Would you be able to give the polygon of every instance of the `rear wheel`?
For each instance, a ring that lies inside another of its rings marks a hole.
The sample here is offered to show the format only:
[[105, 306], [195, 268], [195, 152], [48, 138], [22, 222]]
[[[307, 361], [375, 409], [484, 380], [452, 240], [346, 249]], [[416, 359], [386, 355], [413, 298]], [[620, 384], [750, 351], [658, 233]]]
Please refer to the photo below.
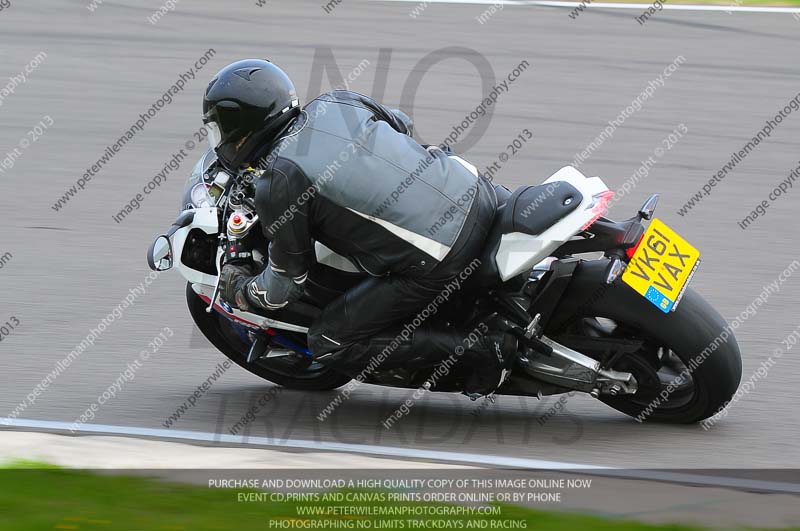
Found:
[[[639, 383], [636, 394], [619, 396], [601, 395], [600, 399], [608, 405], [639, 420], [673, 423], [694, 423], [712, 416], [728, 402], [737, 390], [741, 379], [741, 357], [737, 342], [721, 316], [697, 293], [688, 288], [676, 311], [664, 314], [643, 297], [618, 280], [608, 287], [598, 283], [581, 287], [587, 293], [601, 294], [592, 297], [557, 331], [547, 332], [557, 341], [569, 344], [569, 338], [577, 336], [615, 339], [638, 340], [642, 344], [636, 351], [612, 358], [611, 369], [633, 373]], [[598, 359], [603, 359], [600, 352], [583, 352]]]
[[[331, 370], [312, 360], [308, 356], [301, 354], [272, 358], [260, 359], [248, 364], [246, 360], [250, 345], [243, 326], [235, 324], [215, 311], [210, 313], [205, 312], [207, 305], [194, 291], [188, 282], [186, 290], [187, 305], [195, 323], [203, 334], [217, 349], [234, 362], [251, 373], [269, 381], [291, 389], [304, 390], [331, 390], [346, 384], [352, 378]], [[297, 343], [306, 345], [305, 335], [296, 334], [290, 338]]]

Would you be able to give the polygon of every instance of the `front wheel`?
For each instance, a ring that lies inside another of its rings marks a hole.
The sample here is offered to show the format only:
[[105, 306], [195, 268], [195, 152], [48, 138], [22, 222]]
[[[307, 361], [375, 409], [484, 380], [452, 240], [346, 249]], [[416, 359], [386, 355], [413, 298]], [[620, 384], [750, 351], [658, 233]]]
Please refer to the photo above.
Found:
[[[584, 301], [571, 315], [554, 335], [554, 340], [568, 344], [570, 337], [614, 338], [640, 341], [642, 345], [637, 352], [625, 354], [612, 363], [612, 369], [634, 373], [639, 389], [635, 394], [619, 396], [601, 395], [601, 400], [613, 408], [642, 421], [674, 423], [695, 423], [712, 416], [725, 406], [737, 390], [741, 379], [742, 365], [741, 356], [736, 339], [723, 318], [697, 293], [688, 288], [676, 311], [665, 314], [618, 279], [609, 286], [597, 281], [594, 270], [605, 268], [586, 262], [583, 273], [578, 270], [569, 291], [579, 290]], [[598, 360], [601, 356], [586, 352]]]
[[[205, 311], [207, 304], [193, 291], [191, 283], [187, 283], [186, 294], [188, 308], [195, 323], [202, 333], [217, 349], [234, 362], [248, 371], [264, 379], [290, 389], [313, 391], [331, 390], [346, 384], [351, 378], [331, 370], [303, 355], [261, 359], [250, 363], [246, 361], [250, 346], [242, 326], [234, 324], [216, 311], [209, 313]], [[305, 338], [295, 337], [298, 342], [305, 343]]]

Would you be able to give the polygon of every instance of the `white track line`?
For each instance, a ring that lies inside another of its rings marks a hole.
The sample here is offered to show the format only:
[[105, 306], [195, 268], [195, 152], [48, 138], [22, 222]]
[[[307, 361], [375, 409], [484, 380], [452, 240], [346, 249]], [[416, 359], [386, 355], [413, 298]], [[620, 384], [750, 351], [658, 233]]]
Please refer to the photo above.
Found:
[[752, 491], [800, 494], [800, 484], [718, 476], [707, 476], [656, 470], [628, 470], [617, 468], [546, 460], [454, 452], [423, 450], [410, 448], [290, 439], [281, 440], [265, 437], [250, 437], [191, 431], [94, 424], [87, 424], [72, 431], [72, 425], [66, 422], [0, 418], [0, 427], [21, 428], [88, 434], [98, 434], [184, 440], [218, 443], [353, 453], [387, 457], [397, 457], [415, 460], [441, 461], [489, 467], [520, 469], [562, 471], [575, 471], [584, 474], [629, 479], [659, 481], [698, 486], [721, 487]]
[[[754, 6], [720, 5], [686, 5], [665, 3], [662, 7], [666, 10], [728, 12], [775, 13], [800, 13], [800, 7], [776, 7]], [[425, 2], [418, 0], [379, 0], [390, 2], [402, 2], [416, 4], [432, 3], [449, 4], [467, 4], [494, 5], [501, 1], [503, 5], [526, 6], [538, 6], [576, 8], [580, 2], [540, 0], [501, 0], [497, 2], [489, 0], [429, 0]], [[639, 4], [608, 2], [592, 2], [585, 6], [586, 11], [590, 8], [631, 9], [644, 10], [653, 4]], [[424, 14], [420, 13], [417, 18], [423, 18]]]

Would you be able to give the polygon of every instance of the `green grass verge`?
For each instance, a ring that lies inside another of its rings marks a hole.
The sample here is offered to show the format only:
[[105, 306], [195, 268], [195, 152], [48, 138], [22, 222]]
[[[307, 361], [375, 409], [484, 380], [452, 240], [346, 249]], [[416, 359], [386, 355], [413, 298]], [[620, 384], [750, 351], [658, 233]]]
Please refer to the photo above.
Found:
[[[251, 502], [237, 502], [238, 493], [256, 491], [211, 489], [198, 486], [169, 483], [151, 478], [104, 475], [54, 468], [34, 470], [31, 463], [21, 463], [30, 468], [0, 469], [0, 529], [19, 531], [61, 530], [174, 531], [297, 529], [353, 529], [439, 529], [444, 530], [503, 529], [492, 522], [517, 521], [517, 529], [525, 522], [526, 529], [540, 531], [569, 530], [628, 531], [688, 531], [695, 528], [676, 526], [655, 526], [569, 514], [537, 511], [502, 505], [502, 516], [459, 516], [425, 517], [423, 526], [415, 526], [410, 522], [421, 518], [415, 516], [367, 517], [325, 517], [335, 523], [326, 527], [319, 518], [298, 516], [297, 503]], [[453, 507], [439, 504], [351, 502], [352, 506]], [[313, 506], [343, 505], [339, 503], [320, 502]]]

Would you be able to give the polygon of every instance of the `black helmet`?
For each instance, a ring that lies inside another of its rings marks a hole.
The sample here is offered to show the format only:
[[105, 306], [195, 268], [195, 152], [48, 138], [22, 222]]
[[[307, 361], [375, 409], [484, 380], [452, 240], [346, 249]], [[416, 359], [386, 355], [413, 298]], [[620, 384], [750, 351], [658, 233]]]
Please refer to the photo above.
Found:
[[295, 87], [285, 72], [267, 60], [248, 59], [232, 63], [221, 70], [210, 82], [204, 96], [203, 109], [203, 120], [209, 130], [209, 140], [223, 166], [234, 173], [246, 162], [252, 162], [260, 150], [274, 141], [276, 137], [300, 112]]

